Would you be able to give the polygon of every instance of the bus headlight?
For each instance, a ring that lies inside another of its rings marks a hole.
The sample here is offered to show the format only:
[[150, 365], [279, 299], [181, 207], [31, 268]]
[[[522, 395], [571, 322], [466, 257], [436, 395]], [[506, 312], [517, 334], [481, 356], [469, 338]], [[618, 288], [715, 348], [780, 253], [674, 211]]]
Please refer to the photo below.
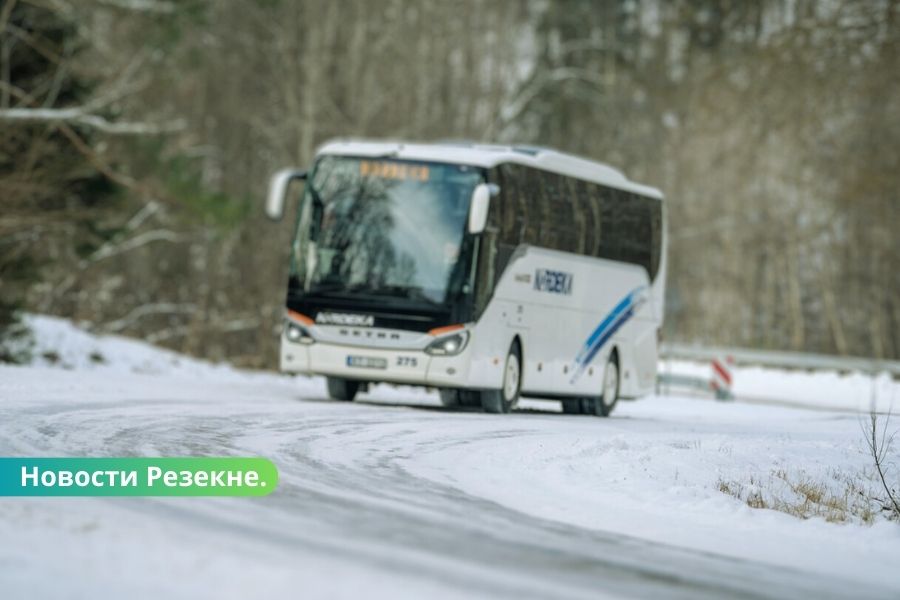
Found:
[[426, 353], [432, 355], [450, 356], [458, 354], [464, 349], [469, 337], [468, 331], [463, 330], [458, 332], [440, 337], [428, 345], [425, 349]]
[[299, 325], [291, 321], [285, 321], [285, 337], [290, 341], [295, 343], [310, 344], [314, 343], [314, 339], [306, 329]]

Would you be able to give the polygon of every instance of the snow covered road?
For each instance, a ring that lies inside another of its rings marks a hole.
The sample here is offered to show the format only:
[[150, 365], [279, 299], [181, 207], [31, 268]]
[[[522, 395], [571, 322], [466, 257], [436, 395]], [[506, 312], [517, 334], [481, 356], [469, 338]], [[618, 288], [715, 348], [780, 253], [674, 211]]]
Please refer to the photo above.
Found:
[[[764, 452], [756, 461], [777, 461], [795, 452], [800, 463], [853, 458], [858, 424], [851, 416], [661, 398], [625, 404], [608, 420], [527, 410], [499, 416], [441, 410], [430, 396], [411, 390], [382, 389], [352, 405], [325, 400], [323, 382], [234, 372], [158, 375], [101, 370], [87, 372], [8, 367], [0, 369], [0, 456], [102, 456], [257, 455], [273, 459], [282, 474], [278, 491], [267, 498], [77, 499], [0, 499], [0, 585], [14, 597], [197, 596], [244, 597], [275, 593], [306, 596], [499, 597], [801, 597], [897, 597], [900, 581], [893, 564], [900, 542], [895, 524], [867, 528], [798, 520], [772, 511], [754, 511], [714, 489], [716, 478], [747, 463], [744, 453]], [[697, 490], [697, 479], [709, 479], [709, 494]]]
[[[662, 396], [619, 405], [611, 419], [561, 415], [555, 403], [530, 402], [513, 415], [492, 415], [441, 410], [435, 396], [411, 389], [380, 387], [351, 404], [326, 400], [323, 381], [247, 372], [200, 362], [123, 338], [96, 338], [56, 318], [32, 317], [31, 324], [38, 334], [33, 366], [0, 368], [0, 456], [262, 456], [280, 468], [279, 488], [270, 496], [259, 498], [0, 498], [0, 598], [108, 598], [388, 597], [593, 598], [603, 597], [900, 598], [900, 527], [879, 517], [871, 527], [858, 522], [830, 523], [819, 517], [802, 520], [779, 511], [751, 509], [744, 500], [722, 492], [722, 487], [775, 494], [789, 482], [821, 482], [839, 494], [848, 480], [865, 489], [868, 464], [857, 415], [845, 409], [858, 399], [846, 398], [841, 413]], [[857, 385], [827, 375], [828, 387], [836, 384]]]

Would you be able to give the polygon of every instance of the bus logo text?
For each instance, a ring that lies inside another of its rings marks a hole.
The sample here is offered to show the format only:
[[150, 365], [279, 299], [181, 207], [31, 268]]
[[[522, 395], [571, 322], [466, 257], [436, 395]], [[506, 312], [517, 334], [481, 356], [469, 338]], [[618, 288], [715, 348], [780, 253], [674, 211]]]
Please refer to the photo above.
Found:
[[569, 273], [544, 269], [537, 269], [535, 275], [534, 290], [569, 295], [571, 292], [573, 280], [573, 275]]
[[341, 313], [319, 312], [315, 320], [317, 324], [336, 325], [371, 327], [374, 325], [374, 316], [368, 315]]

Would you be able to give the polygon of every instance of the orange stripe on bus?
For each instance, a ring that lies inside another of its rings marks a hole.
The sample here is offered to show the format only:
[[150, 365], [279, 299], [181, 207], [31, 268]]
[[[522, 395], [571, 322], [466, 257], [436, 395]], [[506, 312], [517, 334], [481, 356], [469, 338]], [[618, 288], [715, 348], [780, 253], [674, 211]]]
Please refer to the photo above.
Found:
[[453, 325], [445, 326], [433, 329], [428, 332], [429, 335], [435, 336], [439, 335], [453, 331], [459, 330], [464, 328], [464, 325], [460, 324]]
[[292, 310], [288, 310], [287, 313], [288, 317], [304, 325], [308, 325], [309, 326], [314, 324], [314, 320], [309, 317], [298, 312]]

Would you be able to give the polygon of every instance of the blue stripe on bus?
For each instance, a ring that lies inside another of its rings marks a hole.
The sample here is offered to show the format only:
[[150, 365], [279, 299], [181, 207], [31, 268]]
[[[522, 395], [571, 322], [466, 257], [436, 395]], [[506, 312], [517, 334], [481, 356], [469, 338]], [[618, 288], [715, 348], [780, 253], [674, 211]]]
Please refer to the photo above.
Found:
[[586, 341], [575, 360], [579, 363], [583, 362], [583, 357], [589, 352], [591, 348], [618, 317], [623, 311], [627, 310], [628, 307], [632, 302], [633, 291], [617, 304], [592, 333]]
[[571, 379], [573, 383], [578, 379], [588, 365], [611, 337], [632, 317], [637, 309], [645, 300], [643, 293], [646, 288], [642, 286], [632, 291], [619, 302], [590, 335], [575, 359], [575, 371]]

